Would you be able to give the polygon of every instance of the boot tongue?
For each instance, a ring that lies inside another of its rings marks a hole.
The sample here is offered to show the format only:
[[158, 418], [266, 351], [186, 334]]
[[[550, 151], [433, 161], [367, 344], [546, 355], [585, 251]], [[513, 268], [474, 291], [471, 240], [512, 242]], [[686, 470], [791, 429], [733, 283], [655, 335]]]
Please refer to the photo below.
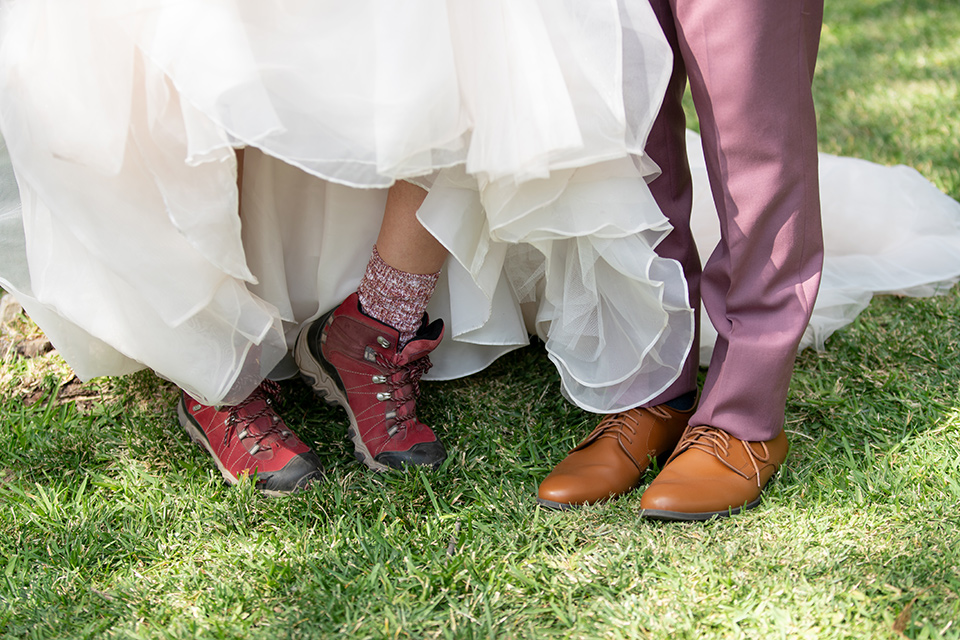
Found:
[[241, 407], [235, 412], [238, 431], [247, 430], [252, 438], [251, 442], [255, 442], [263, 447], [267, 444], [280, 439], [281, 425], [273, 420], [275, 415], [263, 397], [255, 397]]
[[419, 359], [433, 351], [439, 344], [442, 339], [444, 331], [443, 321], [438, 319], [428, 325], [421, 326], [416, 335], [398, 352], [397, 364], [403, 366]]

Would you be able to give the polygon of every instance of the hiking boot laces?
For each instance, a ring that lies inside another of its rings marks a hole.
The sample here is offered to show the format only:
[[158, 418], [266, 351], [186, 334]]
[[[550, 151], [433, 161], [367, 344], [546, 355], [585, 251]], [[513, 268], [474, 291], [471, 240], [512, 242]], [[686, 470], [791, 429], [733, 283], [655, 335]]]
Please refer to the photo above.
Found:
[[[416, 408], [416, 403], [420, 395], [420, 379], [432, 366], [429, 356], [425, 355], [417, 360], [405, 365], [397, 365], [380, 354], [369, 350], [375, 354], [375, 361], [386, 373], [375, 375], [372, 379], [374, 383], [387, 385], [387, 390], [376, 394], [377, 400], [383, 402], [390, 402], [394, 404], [393, 408], [385, 412], [386, 420], [396, 420], [387, 430], [387, 435], [391, 438], [402, 429], [407, 429], [408, 423], [417, 421]], [[404, 393], [405, 387], [410, 389], [409, 393]]]
[[[287, 428], [274, 408], [280, 401], [280, 386], [277, 382], [265, 379], [258, 388], [239, 404], [229, 407], [226, 422], [227, 428], [224, 433], [223, 446], [227, 445], [233, 436], [241, 441], [249, 437], [257, 437], [255, 443], [249, 450], [249, 455], [254, 455], [261, 451], [268, 450], [273, 447], [265, 441], [273, 435], [284, 441], [294, 434]], [[242, 410], [256, 400], [263, 400], [263, 406], [253, 413], [241, 414]], [[257, 424], [258, 420], [265, 417], [270, 420], [265, 424]]]

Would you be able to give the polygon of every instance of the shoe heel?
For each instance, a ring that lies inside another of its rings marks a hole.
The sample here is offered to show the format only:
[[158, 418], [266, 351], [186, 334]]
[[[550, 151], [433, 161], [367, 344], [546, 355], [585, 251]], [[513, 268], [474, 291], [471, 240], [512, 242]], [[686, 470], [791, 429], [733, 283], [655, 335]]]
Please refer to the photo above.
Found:
[[192, 441], [205, 452], [212, 457], [215, 464], [225, 482], [230, 485], [234, 485], [238, 483], [238, 478], [231, 473], [223, 464], [211, 445], [204, 431], [196, 425], [191, 417], [185, 410], [182, 398], [177, 405], [177, 412], [180, 423]]

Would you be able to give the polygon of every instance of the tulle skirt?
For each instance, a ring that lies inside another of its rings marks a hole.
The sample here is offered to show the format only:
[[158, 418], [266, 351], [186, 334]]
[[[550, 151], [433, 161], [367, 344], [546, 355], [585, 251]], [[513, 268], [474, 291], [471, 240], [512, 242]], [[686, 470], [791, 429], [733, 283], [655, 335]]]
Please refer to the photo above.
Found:
[[[82, 378], [151, 368], [208, 403], [239, 402], [266, 376], [293, 373], [287, 349], [303, 324], [336, 305], [356, 288], [379, 229], [388, 185], [403, 178], [429, 189], [418, 217], [451, 253], [428, 312], [446, 321], [447, 337], [432, 357], [436, 380], [469, 375], [538, 334], [561, 375], [563, 393], [588, 411], [615, 411], [651, 400], [674, 380], [693, 340], [693, 319], [680, 266], [653, 251], [670, 229], [645, 184], [659, 172], [642, 151], [669, 75], [671, 54], [649, 6], [643, 1], [506, 0], [478, 3], [438, 0], [332, 2], [308, 0], [21, 0], [3, 5], [0, 39], [0, 123], [19, 186], [19, 200], [8, 169], [0, 181], [0, 283], [13, 292]], [[818, 343], [861, 310], [874, 291], [925, 292], [954, 281], [960, 273], [960, 208], [912, 171], [823, 156], [824, 223], [828, 237], [824, 284], [807, 339]], [[716, 225], [702, 164], [694, 162], [696, 197], [693, 225], [704, 256], [716, 242]], [[245, 147], [241, 194], [237, 189], [236, 147]]]
[[[447, 339], [433, 357], [435, 379], [470, 374], [538, 333], [562, 376], [564, 392], [583, 407], [605, 412], [647, 400], [671, 383], [692, 342], [693, 318], [679, 265], [657, 257], [653, 249], [670, 230], [644, 183], [659, 171], [642, 151], [670, 71], [671, 54], [650, 7], [643, 1], [505, 0], [479, 4], [452, 0], [381, 1], [201, 0], [22, 0], [4, 5], [0, 59], [0, 122], [18, 178], [23, 214], [4, 217], [4, 235], [20, 241], [0, 262], [0, 274], [81, 377], [124, 373], [146, 365], [208, 403], [238, 402], [282, 362], [302, 323], [335, 306], [357, 286], [382, 218], [386, 186], [405, 178], [430, 190], [419, 218], [451, 253], [429, 313], [447, 323]], [[246, 147], [242, 194], [237, 193], [234, 147]]]

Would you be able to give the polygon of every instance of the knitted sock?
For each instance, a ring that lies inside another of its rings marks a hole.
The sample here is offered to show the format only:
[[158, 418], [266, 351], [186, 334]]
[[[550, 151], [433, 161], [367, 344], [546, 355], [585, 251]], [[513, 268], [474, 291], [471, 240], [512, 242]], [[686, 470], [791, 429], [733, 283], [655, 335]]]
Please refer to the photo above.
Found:
[[400, 331], [400, 349], [415, 336], [420, 326], [423, 314], [437, 283], [439, 272], [432, 274], [414, 274], [401, 271], [385, 263], [374, 246], [366, 271], [358, 289], [358, 295], [361, 307], [366, 314]]
[[668, 406], [679, 411], [687, 411], [693, 408], [696, 401], [696, 391], [691, 391], [680, 396], [674, 399], [664, 403]]

